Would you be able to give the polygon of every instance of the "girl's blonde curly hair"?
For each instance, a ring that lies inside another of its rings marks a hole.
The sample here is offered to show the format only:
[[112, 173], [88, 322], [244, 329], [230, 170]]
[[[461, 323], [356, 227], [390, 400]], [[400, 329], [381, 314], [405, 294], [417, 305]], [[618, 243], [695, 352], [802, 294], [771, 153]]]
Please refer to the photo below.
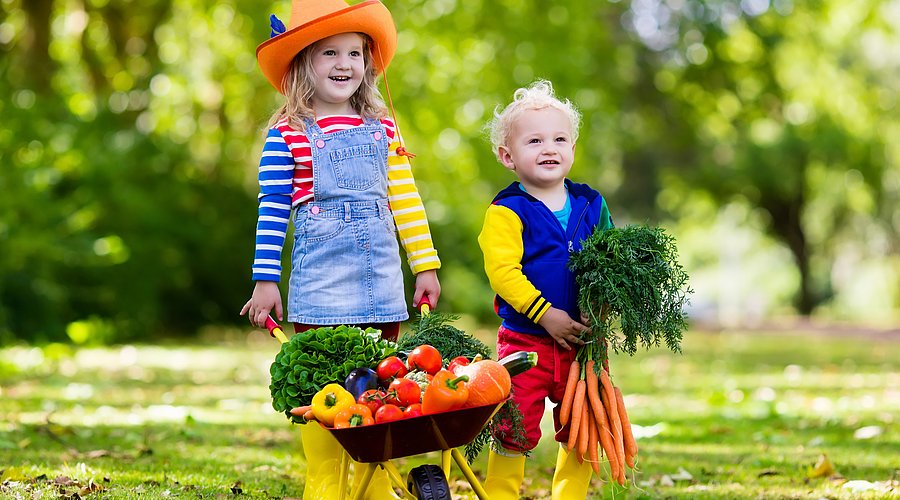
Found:
[[495, 108], [492, 120], [488, 124], [493, 151], [499, 160], [499, 149], [502, 145], [506, 148], [513, 125], [521, 114], [527, 110], [538, 110], [548, 108], [554, 108], [564, 113], [569, 119], [571, 123], [573, 144], [577, 139], [582, 115], [568, 99], [562, 100], [556, 97], [551, 82], [540, 79], [527, 86], [516, 90], [512, 102], [502, 109], [499, 105]]

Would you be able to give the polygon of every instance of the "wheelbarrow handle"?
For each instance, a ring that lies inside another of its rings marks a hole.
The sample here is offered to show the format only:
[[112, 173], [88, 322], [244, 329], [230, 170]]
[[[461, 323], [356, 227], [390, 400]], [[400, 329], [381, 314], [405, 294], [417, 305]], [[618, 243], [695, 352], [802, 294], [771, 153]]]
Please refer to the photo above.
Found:
[[423, 295], [420, 301], [417, 306], [418, 310], [424, 316], [429, 314], [431, 310], [432, 306], [427, 296], [428, 295]]
[[272, 337], [280, 341], [282, 344], [288, 342], [288, 340], [283, 331], [276, 321], [269, 315], [266, 320], [266, 327]]

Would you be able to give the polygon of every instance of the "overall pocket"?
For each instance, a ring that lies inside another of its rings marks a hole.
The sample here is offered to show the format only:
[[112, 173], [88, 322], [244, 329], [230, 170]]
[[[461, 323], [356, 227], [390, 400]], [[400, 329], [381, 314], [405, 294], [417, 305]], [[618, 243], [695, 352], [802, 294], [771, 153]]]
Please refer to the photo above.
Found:
[[379, 163], [377, 159], [378, 149], [375, 144], [360, 144], [333, 150], [329, 152], [331, 162], [333, 166], [336, 182], [339, 187], [352, 190], [365, 190], [375, 185], [378, 181], [380, 176], [378, 167]]

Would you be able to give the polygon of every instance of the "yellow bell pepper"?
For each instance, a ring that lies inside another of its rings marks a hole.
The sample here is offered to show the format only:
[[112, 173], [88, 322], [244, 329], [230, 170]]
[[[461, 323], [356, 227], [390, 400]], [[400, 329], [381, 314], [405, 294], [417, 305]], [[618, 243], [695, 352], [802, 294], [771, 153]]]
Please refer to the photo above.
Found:
[[312, 410], [316, 420], [330, 427], [333, 427], [335, 418], [338, 412], [356, 403], [353, 395], [339, 384], [332, 383], [327, 385], [315, 394], [311, 402]]

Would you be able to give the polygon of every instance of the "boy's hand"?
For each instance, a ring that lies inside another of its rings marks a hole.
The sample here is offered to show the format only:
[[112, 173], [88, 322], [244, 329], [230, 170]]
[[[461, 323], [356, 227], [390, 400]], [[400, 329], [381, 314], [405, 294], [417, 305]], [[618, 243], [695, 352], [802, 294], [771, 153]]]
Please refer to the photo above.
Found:
[[572, 349], [568, 342], [582, 346], [585, 342], [578, 337], [590, 329], [584, 325], [575, 321], [563, 310], [552, 307], [539, 320], [538, 324], [547, 330], [550, 335], [564, 348], [568, 351]]
[[240, 312], [240, 315], [248, 314], [248, 318], [251, 324], [261, 328], [265, 328], [266, 319], [270, 312], [274, 309], [276, 316], [279, 321], [283, 320], [282, 300], [279, 288], [277, 282], [269, 281], [257, 281], [251, 298], [243, 307]]
[[427, 296], [432, 308], [436, 308], [441, 292], [441, 287], [437, 275], [436, 270], [421, 271], [416, 276], [416, 282], [413, 303], [417, 308], [423, 296]]

